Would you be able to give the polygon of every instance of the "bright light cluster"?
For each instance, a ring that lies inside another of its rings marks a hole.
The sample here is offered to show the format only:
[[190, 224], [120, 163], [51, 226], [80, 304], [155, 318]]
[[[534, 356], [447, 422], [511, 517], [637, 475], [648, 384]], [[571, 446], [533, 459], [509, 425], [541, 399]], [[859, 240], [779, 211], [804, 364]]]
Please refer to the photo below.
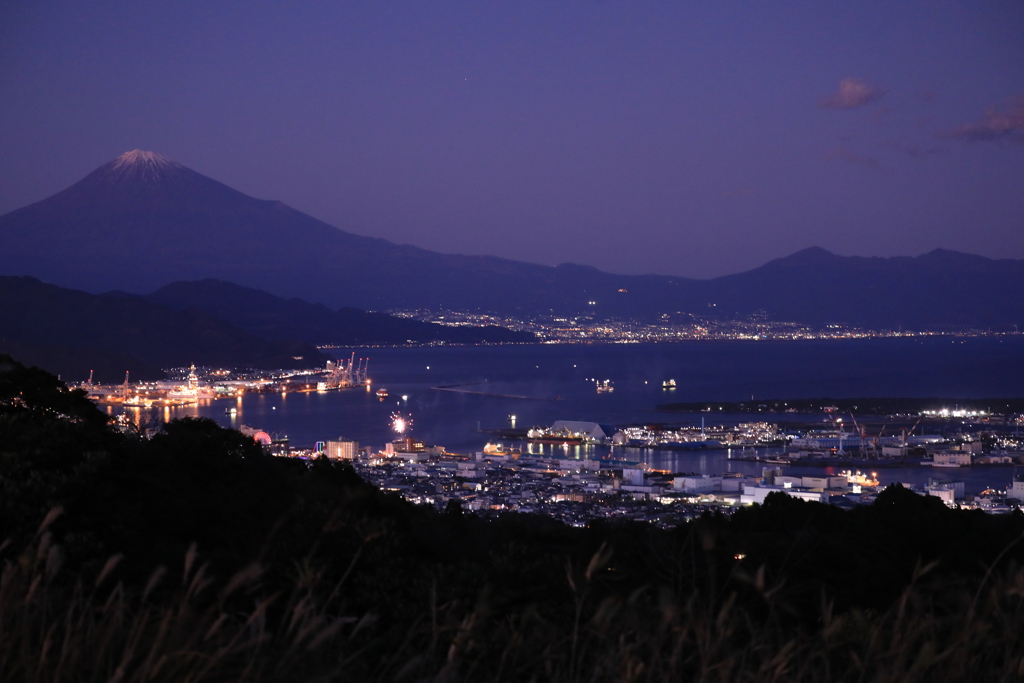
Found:
[[981, 411], [958, 409], [953, 409], [944, 408], [937, 410], [926, 410], [922, 413], [927, 416], [942, 417], [980, 417], [988, 415], [988, 413]]
[[406, 417], [399, 413], [393, 413], [391, 416], [391, 426], [393, 431], [399, 434], [404, 434], [409, 429], [411, 429], [412, 423], [411, 417]]

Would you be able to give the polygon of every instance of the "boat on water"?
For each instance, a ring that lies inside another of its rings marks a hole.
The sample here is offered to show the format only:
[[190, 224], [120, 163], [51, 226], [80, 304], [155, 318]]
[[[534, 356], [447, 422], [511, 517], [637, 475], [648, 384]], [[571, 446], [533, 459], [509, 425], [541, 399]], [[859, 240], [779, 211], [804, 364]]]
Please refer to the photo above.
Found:
[[721, 448], [723, 445], [721, 441], [710, 439], [701, 439], [699, 440], [675, 441], [663, 441], [652, 443], [647, 447], [655, 449], [678, 450], [687, 450], [710, 449]]
[[388, 390], [384, 387], [380, 387], [376, 392], [376, 396], [381, 399], [387, 398], [389, 394]]
[[542, 436], [527, 438], [528, 443], [539, 444], [564, 445], [581, 445], [585, 442], [582, 437], [577, 436], [550, 434]]
[[566, 429], [558, 429], [554, 430], [550, 429], [535, 428], [527, 431], [527, 442], [533, 444], [582, 445], [585, 441], [584, 436]]
[[839, 472], [839, 476], [846, 477], [849, 483], [866, 487], [875, 487], [879, 486], [879, 481], [877, 478], [877, 473], [863, 473], [859, 471], [844, 470]]
[[521, 455], [521, 449], [515, 448], [510, 449], [499, 443], [497, 444], [487, 443], [482, 452], [484, 456], [501, 457], [507, 457], [513, 459], [518, 459]]
[[610, 379], [605, 380], [597, 381], [597, 393], [609, 393], [615, 390]]
[[155, 406], [153, 400], [136, 397], [131, 397], [122, 401], [122, 405], [126, 407], [131, 407], [146, 408]]
[[673, 379], [663, 380], [662, 387], [663, 389], [670, 390], [675, 389], [677, 385], [675, 380]]

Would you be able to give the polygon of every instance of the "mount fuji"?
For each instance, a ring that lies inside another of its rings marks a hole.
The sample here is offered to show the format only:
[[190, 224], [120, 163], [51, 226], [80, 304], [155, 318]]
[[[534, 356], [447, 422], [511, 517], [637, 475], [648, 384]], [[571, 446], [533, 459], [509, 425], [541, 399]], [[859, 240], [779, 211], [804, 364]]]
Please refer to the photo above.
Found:
[[4, 245], [0, 273], [33, 276], [47, 282], [97, 293], [115, 289], [142, 294], [172, 282], [213, 278], [337, 308], [345, 305], [374, 310], [421, 307], [427, 305], [514, 310], [577, 305], [587, 297], [571, 282], [576, 276], [558, 269], [488, 257], [447, 255], [345, 232], [277, 201], [257, 200], [153, 152], [133, 150], [104, 165], [70, 187], [46, 199], [0, 217], [0, 239]]
[[[104, 165], [70, 187], [42, 201], [0, 217], [0, 235], [4, 243], [3, 269], [10, 275], [31, 275], [55, 284], [99, 292], [114, 289], [143, 293], [175, 281], [215, 277], [327, 303], [367, 302], [355, 292], [338, 292], [343, 280], [358, 283], [367, 268], [359, 264], [366, 253], [376, 253], [388, 248], [388, 243], [345, 233], [276, 201], [256, 200], [153, 152], [133, 150]], [[337, 277], [347, 272], [355, 277]]]

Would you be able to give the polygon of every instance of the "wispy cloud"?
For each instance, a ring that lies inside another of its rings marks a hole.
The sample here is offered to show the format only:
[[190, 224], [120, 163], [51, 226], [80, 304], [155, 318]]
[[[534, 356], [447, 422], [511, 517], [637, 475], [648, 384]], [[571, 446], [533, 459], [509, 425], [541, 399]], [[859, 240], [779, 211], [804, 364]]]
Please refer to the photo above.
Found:
[[982, 121], [975, 123], [967, 124], [939, 133], [938, 137], [957, 139], [972, 142], [1000, 141], [1005, 140], [1013, 142], [1024, 143], [1024, 96], [1010, 101], [1008, 110], [1002, 111], [991, 107], [986, 113]]
[[884, 96], [887, 91], [881, 87], [875, 86], [854, 78], [843, 78], [840, 83], [838, 90], [819, 101], [819, 107], [827, 109], [852, 109], [864, 106], [879, 100]]
[[881, 163], [875, 158], [859, 154], [845, 147], [840, 146], [828, 152], [824, 158], [828, 160], [838, 160], [873, 171], [882, 171]]

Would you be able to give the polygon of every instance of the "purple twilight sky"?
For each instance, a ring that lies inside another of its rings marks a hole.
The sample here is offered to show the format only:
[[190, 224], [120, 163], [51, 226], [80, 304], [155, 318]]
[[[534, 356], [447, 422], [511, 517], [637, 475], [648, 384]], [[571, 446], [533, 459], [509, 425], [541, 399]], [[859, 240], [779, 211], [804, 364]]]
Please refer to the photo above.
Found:
[[916, 255], [940, 247], [997, 257], [1024, 258], [1024, 1], [1004, 0], [873, 2], [697, 2], [678, 0], [403, 2], [389, 0], [310, 2], [73, 2], [8, 0], [0, 5], [0, 214], [54, 194], [128, 149], [151, 149], [257, 198], [276, 199], [348, 231], [449, 253], [488, 254], [545, 264], [577, 262], [614, 272], [708, 277], [737, 272], [815, 244], [843, 255]]

